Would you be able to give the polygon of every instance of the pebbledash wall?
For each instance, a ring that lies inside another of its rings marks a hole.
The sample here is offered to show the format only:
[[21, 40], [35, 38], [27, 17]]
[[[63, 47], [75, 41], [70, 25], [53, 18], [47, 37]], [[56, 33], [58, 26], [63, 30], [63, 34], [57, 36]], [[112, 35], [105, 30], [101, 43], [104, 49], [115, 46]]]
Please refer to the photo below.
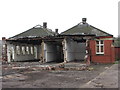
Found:
[[104, 54], [96, 54], [96, 40], [91, 40], [90, 42], [91, 56], [91, 61], [97, 63], [113, 63], [115, 60], [115, 49], [113, 45], [113, 40], [112, 39], [113, 37], [108, 36], [110, 37], [105, 36], [107, 37], [101, 37], [98, 39], [102, 39], [104, 42]]

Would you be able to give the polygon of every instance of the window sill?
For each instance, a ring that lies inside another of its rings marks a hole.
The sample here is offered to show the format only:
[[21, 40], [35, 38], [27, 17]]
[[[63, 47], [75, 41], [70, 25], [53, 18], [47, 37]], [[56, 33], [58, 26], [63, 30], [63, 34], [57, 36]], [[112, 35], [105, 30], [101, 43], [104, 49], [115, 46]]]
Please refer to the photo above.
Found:
[[95, 55], [101, 56], [105, 55], [103, 54], [97, 54]]

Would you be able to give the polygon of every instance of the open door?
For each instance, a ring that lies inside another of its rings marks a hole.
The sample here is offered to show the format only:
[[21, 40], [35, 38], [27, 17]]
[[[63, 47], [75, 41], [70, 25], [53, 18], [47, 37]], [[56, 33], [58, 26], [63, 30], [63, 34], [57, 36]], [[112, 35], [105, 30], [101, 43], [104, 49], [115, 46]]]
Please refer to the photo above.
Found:
[[76, 41], [72, 39], [64, 39], [63, 44], [64, 57], [64, 61], [66, 62], [75, 61], [80, 61], [84, 60], [84, 58], [86, 54], [86, 46], [85, 41]]
[[49, 42], [44, 42], [42, 43], [42, 47], [41, 51], [42, 49], [41, 54], [41, 61], [44, 62], [63, 62], [64, 61], [63, 58], [63, 50], [62, 43], [51, 41]]
[[14, 49], [12, 46], [10, 49], [9, 47], [8, 56], [8, 62], [14, 61], [14, 52], [15, 54]]

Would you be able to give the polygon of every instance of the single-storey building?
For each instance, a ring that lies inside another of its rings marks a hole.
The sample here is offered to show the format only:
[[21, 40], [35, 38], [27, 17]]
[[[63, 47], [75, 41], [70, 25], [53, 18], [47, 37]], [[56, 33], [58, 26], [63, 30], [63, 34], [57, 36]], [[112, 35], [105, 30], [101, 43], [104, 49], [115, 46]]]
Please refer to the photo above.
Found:
[[80, 61], [84, 60], [86, 56], [90, 58], [88, 59], [92, 62], [101, 63], [113, 63], [115, 60], [115, 53], [113, 43], [113, 35], [112, 35], [101, 30], [91, 25], [86, 22], [87, 19], [83, 17], [82, 22], [81, 22], [73, 27], [59, 34], [58, 31], [58, 29], [55, 30], [55, 32], [50, 29], [47, 28], [47, 23], [45, 22], [44, 21], [43, 26], [39, 25], [36, 26], [24, 32], [14, 36], [7, 39], [6, 38], [2, 38], [3, 42], [3, 60], [5, 60], [9, 62], [14, 61], [21, 61], [38, 60], [41, 62], [65, 62], [76, 61]]
[[30, 29], [26, 31], [14, 36], [7, 39], [3, 37], [2, 39], [3, 43], [3, 52], [2, 57], [3, 55], [3, 60], [7, 60], [8, 62], [15, 61], [23, 61], [36, 60], [40, 60], [41, 56], [40, 58], [41, 51], [42, 49], [41, 48], [44, 42], [43, 43], [43, 38], [45, 39], [46, 37], [55, 36], [56, 33], [52, 31], [53, 30], [47, 28], [47, 23], [45, 22], [44, 21], [43, 26], [39, 25], [37, 25]]

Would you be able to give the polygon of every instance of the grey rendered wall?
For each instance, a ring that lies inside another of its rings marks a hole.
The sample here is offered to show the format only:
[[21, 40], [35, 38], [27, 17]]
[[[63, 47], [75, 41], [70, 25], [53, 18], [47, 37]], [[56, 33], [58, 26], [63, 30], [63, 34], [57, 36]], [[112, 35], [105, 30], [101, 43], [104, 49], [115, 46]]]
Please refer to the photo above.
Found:
[[75, 50], [74, 55], [75, 53], [75, 59], [78, 60], [84, 60], [84, 59], [86, 52], [85, 53], [86, 49], [85, 43], [80, 43], [74, 42], [75, 47], [74, 52]]
[[85, 53], [85, 47], [86, 49], [85, 43], [83, 43], [79, 42], [79, 43], [75, 41], [71, 40], [67, 40], [66, 44], [67, 56], [67, 61], [80, 60], [84, 60], [85, 55], [86, 51]]
[[[35, 58], [34, 54], [28, 54], [22, 55], [24, 54], [17, 55], [15, 52], [15, 60], [13, 61], [21, 61], [30, 60], [34, 60]], [[32, 45], [28, 45], [24, 44], [25, 45], [20, 44], [21, 48], [23, 46], [29, 46], [30, 47]]]
[[66, 44], [67, 56], [67, 60], [68, 62], [71, 61], [75, 60], [75, 56], [74, 49], [75, 45], [74, 47], [74, 42], [72, 41], [67, 40]]
[[46, 44], [45, 42], [45, 52], [46, 62], [56, 61], [57, 57], [57, 46], [51, 43], [47, 42]]
[[[29, 46], [30, 47], [30, 46], [34, 46], [29, 44], [29, 45], [28, 44], [14, 43], [14, 44], [10, 44], [9, 42], [7, 42], [7, 57], [8, 57], [8, 62], [11, 62], [11, 60], [10, 60], [10, 52], [11, 52], [11, 50], [12, 50], [12, 53], [15, 53], [13, 54], [14, 56], [13, 57], [15, 58], [12, 61], [27, 61], [28, 60], [29, 61], [29, 60], [39, 59], [39, 54], [40, 52], [38, 50], [40, 50], [40, 48], [39, 45], [36, 45], [37, 48], [37, 58], [35, 58], [35, 55], [34, 54], [23, 54], [21, 53], [19, 55], [16, 54], [16, 49], [15, 48], [16, 45], [19, 45], [21, 48], [22, 46]], [[14, 49], [12, 50], [12, 48]], [[14, 50], [14, 51], [13, 51]]]

